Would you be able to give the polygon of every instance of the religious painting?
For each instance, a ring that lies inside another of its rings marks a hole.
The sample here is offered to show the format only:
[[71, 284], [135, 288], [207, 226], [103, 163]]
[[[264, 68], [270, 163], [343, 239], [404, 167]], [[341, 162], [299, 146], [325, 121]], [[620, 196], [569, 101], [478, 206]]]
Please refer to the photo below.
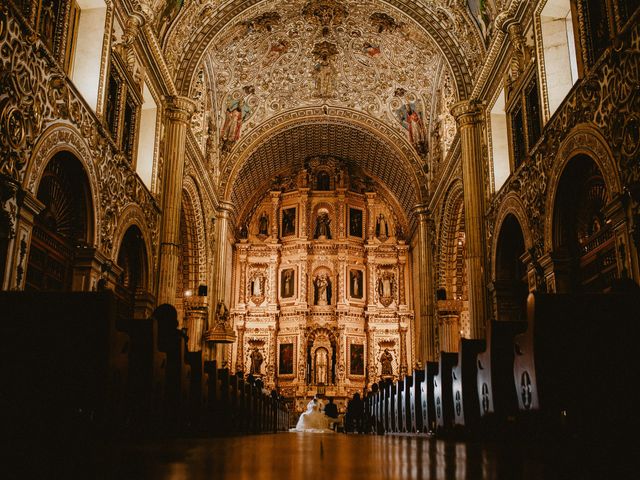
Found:
[[293, 343], [284, 343], [279, 345], [279, 366], [278, 371], [280, 375], [293, 375], [294, 355], [294, 347]]
[[428, 152], [428, 143], [423, 110], [419, 102], [415, 101], [408, 101], [395, 111], [402, 125], [407, 131], [409, 140], [419, 154], [425, 156]]
[[493, 26], [493, 22], [497, 13], [497, 10], [495, 4], [495, 0], [467, 0], [467, 4], [471, 15], [479, 26], [482, 33], [483, 41], [487, 42], [492, 32]]
[[350, 346], [349, 359], [350, 357], [350, 369], [349, 371], [350, 375], [364, 375], [364, 345], [352, 343]]
[[[228, 102], [222, 129], [220, 136], [221, 148], [223, 152], [227, 152], [231, 150], [240, 137], [241, 129], [243, 124], [252, 113], [251, 109], [245, 98], [240, 98], [236, 100], [232, 99]], [[253, 93], [253, 87], [245, 87], [245, 93]]]
[[287, 236], [296, 235], [296, 210], [295, 206], [290, 208], [286, 208], [282, 210], [282, 227], [281, 229], [283, 237]]
[[349, 208], [349, 235], [362, 238], [363, 234], [363, 214], [362, 210], [354, 208]]
[[353, 269], [349, 271], [349, 293], [351, 298], [360, 300], [363, 299], [363, 271], [359, 269]]
[[281, 298], [291, 298], [294, 296], [295, 288], [295, 271], [293, 268], [290, 268], [282, 270], [281, 275]]

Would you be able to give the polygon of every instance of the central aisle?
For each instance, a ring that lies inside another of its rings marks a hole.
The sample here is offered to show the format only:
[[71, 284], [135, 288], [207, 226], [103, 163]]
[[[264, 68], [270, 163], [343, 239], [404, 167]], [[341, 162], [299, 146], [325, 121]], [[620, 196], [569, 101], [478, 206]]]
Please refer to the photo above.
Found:
[[320, 480], [429, 479], [433, 480], [494, 479], [548, 479], [557, 476], [559, 470], [544, 470], [536, 460], [532, 462], [529, 453], [525, 462], [515, 449], [467, 443], [457, 443], [420, 436], [387, 436], [301, 433], [286, 433], [225, 438], [195, 439], [179, 439], [117, 447], [118, 453], [103, 457], [104, 464], [95, 478], [173, 480], [214, 480], [222, 479], [245, 480]]

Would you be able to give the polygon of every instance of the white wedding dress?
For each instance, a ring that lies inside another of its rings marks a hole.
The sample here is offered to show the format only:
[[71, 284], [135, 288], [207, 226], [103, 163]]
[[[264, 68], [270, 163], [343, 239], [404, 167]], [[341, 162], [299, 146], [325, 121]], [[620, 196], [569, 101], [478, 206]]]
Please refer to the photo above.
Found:
[[308, 403], [306, 411], [301, 414], [296, 426], [292, 431], [301, 432], [326, 433], [334, 433], [334, 431], [329, 428], [329, 418], [324, 414], [323, 409], [324, 406], [321, 400], [314, 398]]

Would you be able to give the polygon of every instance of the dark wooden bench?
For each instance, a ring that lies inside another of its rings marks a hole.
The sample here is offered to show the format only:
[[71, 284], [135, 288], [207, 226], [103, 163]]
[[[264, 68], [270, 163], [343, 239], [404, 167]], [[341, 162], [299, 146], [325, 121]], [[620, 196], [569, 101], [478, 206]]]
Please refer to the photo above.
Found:
[[514, 357], [513, 340], [516, 335], [523, 332], [527, 325], [525, 321], [491, 321], [487, 328], [486, 350], [477, 355], [477, 387], [480, 410], [481, 422], [484, 431], [488, 433], [497, 433], [504, 432], [509, 423], [513, 424], [518, 408], [516, 393], [513, 376], [513, 367]]
[[436, 431], [440, 433], [450, 432], [453, 427], [454, 414], [453, 409], [452, 382], [452, 370], [457, 363], [458, 357], [457, 353], [445, 352], [441, 352], [438, 367], [438, 373], [433, 377], [434, 399], [435, 409]]
[[640, 363], [637, 358], [637, 343], [640, 331], [640, 297], [639, 293], [623, 294], [616, 293], [575, 295], [561, 294], [535, 294], [529, 295], [527, 307], [527, 328], [525, 332], [514, 337], [515, 354], [513, 371], [520, 415], [534, 415], [535, 424], [590, 437], [601, 437], [608, 434], [619, 435], [622, 430], [632, 431], [638, 420], [636, 397], [633, 393], [640, 378]]
[[480, 418], [480, 408], [478, 399], [477, 380], [477, 355], [486, 348], [486, 344], [485, 340], [466, 339], [462, 338], [459, 343], [458, 357], [456, 365], [452, 368], [452, 384], [454, 423], [455, 428], [467, 428], [467, 433], [471, 433], [478, 426]]
[[439, 362], [427, 362], [424, 374], [424, 378], [420, 385], [421, 408], [422, 422], [422, 431], [426, 433], [431, 432], [435, 432], [437, 426], [435, 409], [434, 386], [433, 381], [439, 370]]
[[410, 408], [409, 414], [410, 430], [412, 432], [423, 432], [422, 403], [422, 384], [424, 380], [425, 370], [413, 370], [412, 381], [410, 388], [410, 400], [409, 404]]

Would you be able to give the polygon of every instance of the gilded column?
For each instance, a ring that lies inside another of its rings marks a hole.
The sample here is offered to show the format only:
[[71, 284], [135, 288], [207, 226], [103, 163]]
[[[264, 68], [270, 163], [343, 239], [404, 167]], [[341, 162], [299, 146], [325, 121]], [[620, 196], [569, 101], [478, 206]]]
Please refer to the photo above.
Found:
[[400, 327], [399, 331], [400, 335], [400, 376], [405, 376], [408, 370], [407, 361], [407, 352], [406, 343], [407, 331], [407, 327]]
[[368, 376], [367, 381], [369, 388], [376, 381], [377, 377], [377, 371], [375, 353], [375, 347], [374, 343], [375, 339], [375, 327], [366, 327], [367, 341], [367, 374]]
[[162, 194], [162, 211], [160, 235], [160, 264], [159, 271], [158, 304], [168, 303], [175, 304], [180, 248], [180, 215], [185, 156], [186, 136], [188, 123], [194, 110], [194, 103], [187, 97], [169, 97], [165, 110], [167, 119], [164, 153], [164, 175]]
[[467, 253], [466, 261], [468, 280], [469, 302], [469, 310], [471, 326], [470, 338], [484, 338], [484, 326], [487, 308], [485, 257], [484, 184], [480, 130], [481, 116], [477, 104], [473, 101], [463, 101], [454, 105], [451, 111], [457, 121], [461, 140], [463, 182], [464, 186], [465, 229]]
[[242, 325], [238, 325], [237, 328], [238, 337], [237, 344], [236, 367], [236, 371], [244, 371], [244, 341], [245, 327], [244, 322]]
[[420, 299], [420, 316], [415, 323], [415, 350], [416, 360], [424, 365], [426, 361], [435, 361], [437, 355], [435, 340], [436, 327], [434, 321], [435, 288], [433, 282], [433, 258], [430, 254], [431, 250], [431, 230], [429, 226], [429, 212], [424, 206], [420, 205], [414, 211], [418, 219], [418, 251], [419, 269], [418, 276]]
[[240, 279], [239, 304], [244, 307], [247, 302], [247, 250], [243, 244], [239, 249], [238, 255], [239, 259], [240, 269]]
[[[230, 217], [233, 210], [233, 204], [226, 202], [222, 202], [218, 209], [217, 216], [217, 250], [215, 253], [215, 279], [212, 305], [217, 305], [219, 301], [223, 301], [228, 308], [230, 307], [230, 299], [225, 298], [226, 292], [227, 282], [231, 280], [231, 272], [226, 271], [228, 265], [227, 258], [231, 255], [228, 237], [230, 229]], [[216, 307], [211, 310], [215, 313]], [[212, 320], [211, 325], [216, 323]]]
[[271, 220], [271, 234], [272, 240], [276, 240], [278, 238], [279, 224], [280, 192], [278, 191], [272, 191], [270, 195], [271, 195], [272, 210]]

